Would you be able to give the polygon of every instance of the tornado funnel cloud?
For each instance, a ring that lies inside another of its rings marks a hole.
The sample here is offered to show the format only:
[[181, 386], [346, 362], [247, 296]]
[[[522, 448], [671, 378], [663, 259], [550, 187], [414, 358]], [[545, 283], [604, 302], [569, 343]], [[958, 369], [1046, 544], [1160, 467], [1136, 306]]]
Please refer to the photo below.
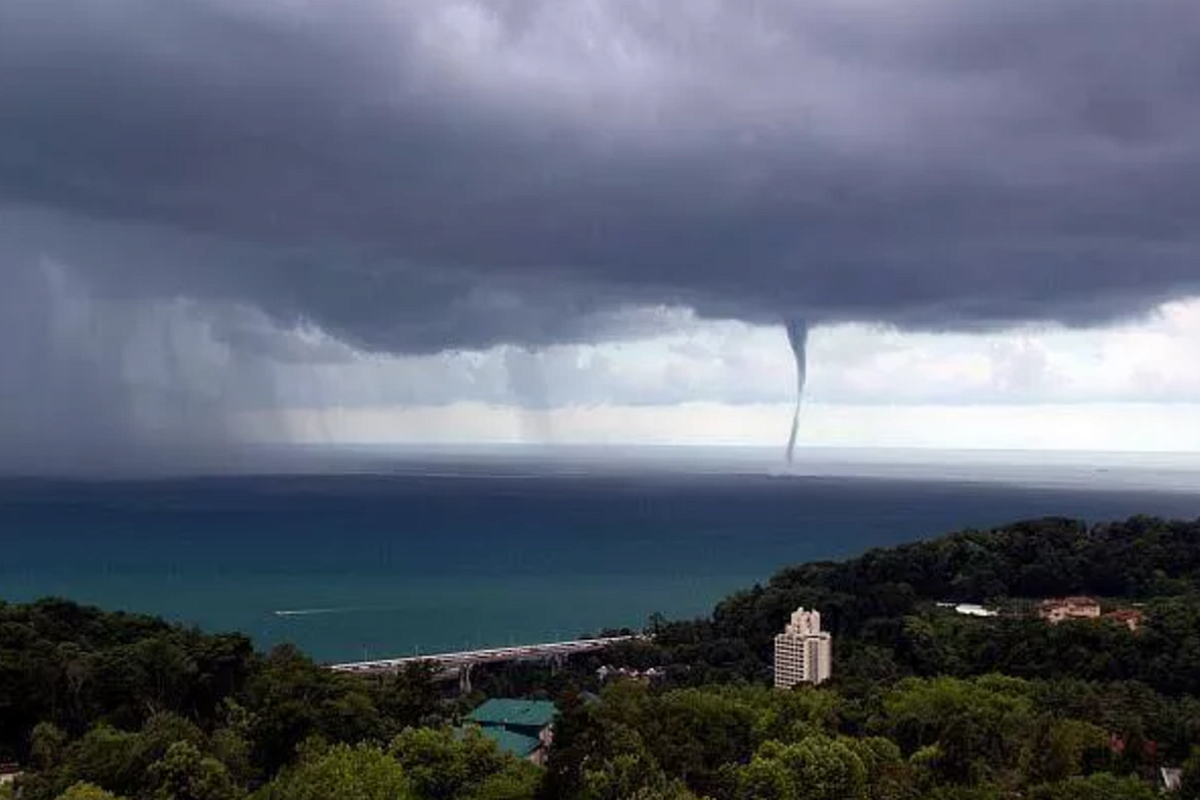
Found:
[[804, 320], [791, 320], [786, 323], [786, 331], [788, 339], [794, 358], [796, 370], [796, 390], [794, 411], [786, 451], [786, 458], [789, 465], [793, 463], [799, 424], [800, 413], [807, 376], [807, 352], [808, 326]]

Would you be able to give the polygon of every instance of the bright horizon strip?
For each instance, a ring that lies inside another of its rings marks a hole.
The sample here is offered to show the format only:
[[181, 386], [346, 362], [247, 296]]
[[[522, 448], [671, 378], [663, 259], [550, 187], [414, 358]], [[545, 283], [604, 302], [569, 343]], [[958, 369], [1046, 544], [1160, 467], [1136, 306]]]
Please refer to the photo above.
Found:
[[[755, 404], [690, 403], [666, 406], [592, 405], [529, 411], [510, 406], [475, 403], [455, 403], [441, 406], [293, 409], [269, 413], [284, 423], [288, 441], [307, 444], [340, 445], [388, 444], [423, 445], [520, 444], [755, 446], [784, 448], [792, 409], [787, 403]], [[806, 406], [802, 416], [798, 448], [918, 448], [957, 450], [1032, 450], [1189, 453], [1200, 452], [1200, 403], [1104, 403], [929, 405], [835, 405], [816, 402]], [[529, 416], [536, 416], [547, 439], [532, 441], [521, 433], [529, 429]], [[240, 417], [250, 437], [259, 430], [254, 413]]]
[[[555, 346], [518, 356], [526, 372], [537, 377], [535, 390], [522, 390], [505, 347], [419, 357], [346, 351], [346, 358], [322, 364], [278, 365], [275, 375], [278, 392], [269, 405], [243, 405], [236, 424], [253, 441], [347, 444], [644, 444], [784, 447], [795, 393], [795, 366], [782, 327], [700, 319], [686, 314], [673, 316], [672, 330], [620, 342]], [[980, 334], [907, 332], [861, 325], [817, 327], [809, 343], [810, 374], [798, 436], [798, 447], [849, 447], [1156, 452], [1200, 452], [1200, 299], [1168, 303], [1146, 317], [1092, 330], [1029, 326]]]

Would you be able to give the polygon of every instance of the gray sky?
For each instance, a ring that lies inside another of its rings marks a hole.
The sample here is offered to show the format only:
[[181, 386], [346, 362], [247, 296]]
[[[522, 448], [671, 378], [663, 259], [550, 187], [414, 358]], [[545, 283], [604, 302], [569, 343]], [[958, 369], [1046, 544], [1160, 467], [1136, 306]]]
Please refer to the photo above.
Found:
[[[776, 0], [484, 2], [238, 0], [10, 0], [0, 5], [0, 423], [10, 463], [37, 453], [108, 455], [117, 442], [142, 442], [146, 453], [236, 441], [229, 414], [294, 408], [436, 405], [458, 401], [518, 405], [671, 405], [687, 399], [735, 404], [782, 402], [791, 376], [775, 376], [775, 350], [755, 369], [703, 350], [716, 337], [735, 352], [784, 319], [802, 317], [838, 333], [814, 337], [814, 358], [898, 326], [931, 354], [953, 350], [957, 331], [1020, 330], [994, 341], [1014, 371], [1001, 389], [943, 370], [924, 393], [892, 382], [876, 398], [942, 403], [1129, 400], [1126, 388], [1088, 392], [1046, 388], [1029, 330], [1126, 327], [1168, 302], [1199, 294], [1200, 6], [1191, 0]], [[814, 363], [812, 390], [833, 403], [862, 401], [845, 387], [848, 357], [837, 357], [840, 379]], [[672, 335], [701, 350], [654, 357]]]

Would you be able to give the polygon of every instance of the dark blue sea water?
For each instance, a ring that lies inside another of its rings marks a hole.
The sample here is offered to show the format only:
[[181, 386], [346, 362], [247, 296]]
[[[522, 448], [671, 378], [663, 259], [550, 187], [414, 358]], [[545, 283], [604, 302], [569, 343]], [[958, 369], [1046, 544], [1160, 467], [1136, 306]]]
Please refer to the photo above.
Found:
[[347, 660], [569, 637], [606, 626], [641, 626], [653, 611], [676, 617], [705, 614], [724, 593], [764, 580], [786, 564], [842, 556], [969, 526], [987, 526], [1041, 515], [1072, 515], [1097, 520], [1147, 513], [1193, 518], [1200, 514], [1200, 495], [1139, 489], [1040, 488], [921, 479], [658, 473], [561, 475], [465, 471], [431, 475], [266, 477], [98, 483], [0, 481], [0, 597], [14, 602], [52, 594], [111, 608], [151, 612], [213, 630], [245, 630], [262, 645], [292, 640], [320, 660]]

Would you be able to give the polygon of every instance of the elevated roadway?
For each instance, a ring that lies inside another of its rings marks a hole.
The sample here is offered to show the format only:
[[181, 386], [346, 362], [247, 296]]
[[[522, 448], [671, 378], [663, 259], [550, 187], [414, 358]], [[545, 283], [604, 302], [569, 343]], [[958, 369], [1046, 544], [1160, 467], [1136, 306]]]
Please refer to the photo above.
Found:
[[648, 639], [643, 635], [623, 635], [565, 641], [432, 654], [397, 658], [342, 663], [330, 665], [331, 670], [342, 673], [372, 675], [397, 673], [409, 665], [422, 664], [433, 666], [443, 678], [458, 677], [463, 688], [469, 692], [471, 667], [481, 664], [542, 661], [558, 662], [572, 655], [602, 650], [615, 644]]

